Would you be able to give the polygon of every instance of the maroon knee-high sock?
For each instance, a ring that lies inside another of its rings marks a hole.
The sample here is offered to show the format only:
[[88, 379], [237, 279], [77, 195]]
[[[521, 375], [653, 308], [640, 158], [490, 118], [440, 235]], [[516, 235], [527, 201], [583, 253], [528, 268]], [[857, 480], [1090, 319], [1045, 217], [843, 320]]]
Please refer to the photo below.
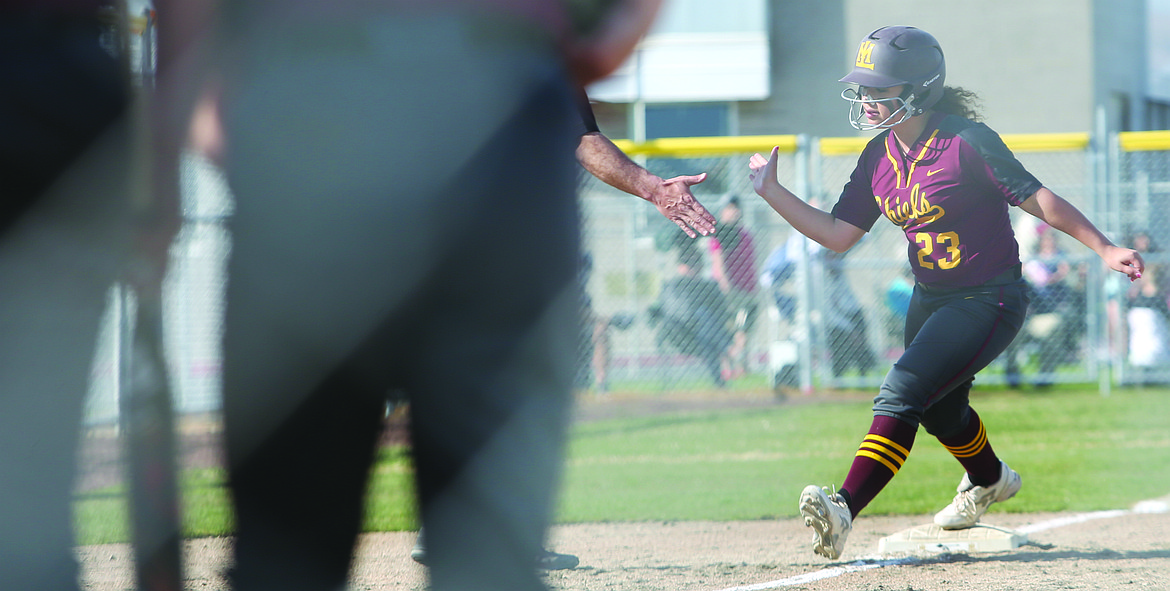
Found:
[[841, 488], [845, 495], [854, 517], [877, 496], [904, 464], [912, 447], [918, 426], [893, 417], [881, 415], [875, 415], [870, 429], [859, 448], [846, 478]]
[[968, 425], [956, 435], [948, 437], [938, 437], [939, 441], [965, 468], [972, 483], [978, 486], [987, 486], [995, 483], [1000, 478], [1000, 461], [988, 440], [983, 423], [974, 409], [970, 409]]

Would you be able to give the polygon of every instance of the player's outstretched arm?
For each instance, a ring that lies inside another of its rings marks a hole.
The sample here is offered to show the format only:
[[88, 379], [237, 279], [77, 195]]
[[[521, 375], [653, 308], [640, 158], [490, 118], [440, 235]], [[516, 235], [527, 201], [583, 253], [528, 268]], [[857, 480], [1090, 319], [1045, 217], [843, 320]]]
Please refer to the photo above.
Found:
[[1136, 250], [1115, 245], [1076, 207], [1047, 188], [1043, 187], [1020, 205], [1022, 209], [1053, 227], [1076, 239], [1097, 253], [1110, 268], [1126, 275], [1133, 281], [1141, 277], [1144, 267], [1144, 261]]
[[708, 174], [684, 175], [665, 180], [647, 170], [633, 161], [610, 140], [600, 132], [590, 132], [582, 135], [576, 153], [579, 161], [583, 167], [600, 180], [611, 186], [651, 202], [663, 216], [675, 223], [692, 238], [700, 234], [705, 236], [714, 232], [715, 218], [692, 194], [690, 187], [705, 180]]
[[846, 251], [859, 241], [866, 231], [839, 220], [832, 215], [811, 205], [800, 199], [778, 182], [777, 175], [777, 166], [778, 148], [774, 147], [768, 159], [758, 153], [753, 155], [749, 161], [750, 177], [755, 191], [778, 213], [798, 231], [827, 248], [838, 253]]

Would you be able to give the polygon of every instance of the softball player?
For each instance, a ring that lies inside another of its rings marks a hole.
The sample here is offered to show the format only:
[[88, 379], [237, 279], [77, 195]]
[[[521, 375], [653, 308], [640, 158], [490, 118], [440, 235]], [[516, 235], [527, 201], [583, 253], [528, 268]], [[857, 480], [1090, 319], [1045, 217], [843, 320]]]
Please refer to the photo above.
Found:
[[1028, 303], [1026, 283], [1021, 279], [1019, 249], [1009, 220], [1009, 206], [1017, 206], [1093, 249], [1109, 266], [1135, 280], [1144, 268], [1139, 252], [1113, 245], [1079, 210], [1047, 188], [1021, 165], [994, 131], [976, 120], [968, 91], [944, 86], [945, 60], [936, 38], [914, 27], [894, 26], [877, 29], [861, 40], [853, 70], [840, 81], [854, 85], [841, 94], [851, 104], [850, 121], [857, 130], [883, 130], [867, 144], [834, 209], [827, 213], [802, 201], [777, 182], [775, 148], [768, 159], [756, 153], [749, 162], [755, 191], [797, 230], [838, 253], [851, 248], [882, 215], [903, 230], [916, 283], [905, 324], [905, 353], [893, 364], [874, 401], [874, 418], [842, 485], [835, 491], [810, 484], [800, 495], [799, 510], [815, 533], [813, 551], [832, 560], [840, 556], [856, 515], [872, 501], [908, 458], [919, 424], [940, 441], [965, 469], [955, 500], [935, 516], [934, 522], [945, 529], [971, 528], [993, 503], [1012, 498], [1021, 487], [1021, 479], [993, 450], [982, 421], [968, 402], [973, 378], [1007, 347], [1021, 327]]

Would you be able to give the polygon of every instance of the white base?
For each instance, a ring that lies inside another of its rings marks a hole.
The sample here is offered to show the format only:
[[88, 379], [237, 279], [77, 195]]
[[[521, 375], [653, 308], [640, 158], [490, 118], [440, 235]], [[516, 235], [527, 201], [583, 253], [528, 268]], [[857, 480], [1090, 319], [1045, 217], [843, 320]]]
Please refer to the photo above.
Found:
[[879, 540], [879, 552], [884, 553], [907, 552], [993, 552], [1011, 550], [1027, 543], [1027, 535], [1015, 531], [983, 524], [977, 524], [971, 528], [956, 530], [945, 530], [934, 524], [930, 524], [910, 528]]

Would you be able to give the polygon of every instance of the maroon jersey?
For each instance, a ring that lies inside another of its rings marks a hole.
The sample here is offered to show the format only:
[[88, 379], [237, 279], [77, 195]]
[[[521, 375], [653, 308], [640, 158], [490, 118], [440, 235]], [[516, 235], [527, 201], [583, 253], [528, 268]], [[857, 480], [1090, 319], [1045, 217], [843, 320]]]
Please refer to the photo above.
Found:
[[1023, 167], [994, 131], [982, 124], [955, 116], [935, 114], [908, 154], [904, 154], [890, 130], [869, 141], [832, 212], [834, 217], [868, 231], [882, 214], [902, 229], [907, 239], [909, 259], [917, 282], [940, 287], [966, 287], [982, 284], [1020, 262], [1019, 249], [1010, 222], [1008, 205], [1017, 206], [1041, 188], [1041, 183]]

